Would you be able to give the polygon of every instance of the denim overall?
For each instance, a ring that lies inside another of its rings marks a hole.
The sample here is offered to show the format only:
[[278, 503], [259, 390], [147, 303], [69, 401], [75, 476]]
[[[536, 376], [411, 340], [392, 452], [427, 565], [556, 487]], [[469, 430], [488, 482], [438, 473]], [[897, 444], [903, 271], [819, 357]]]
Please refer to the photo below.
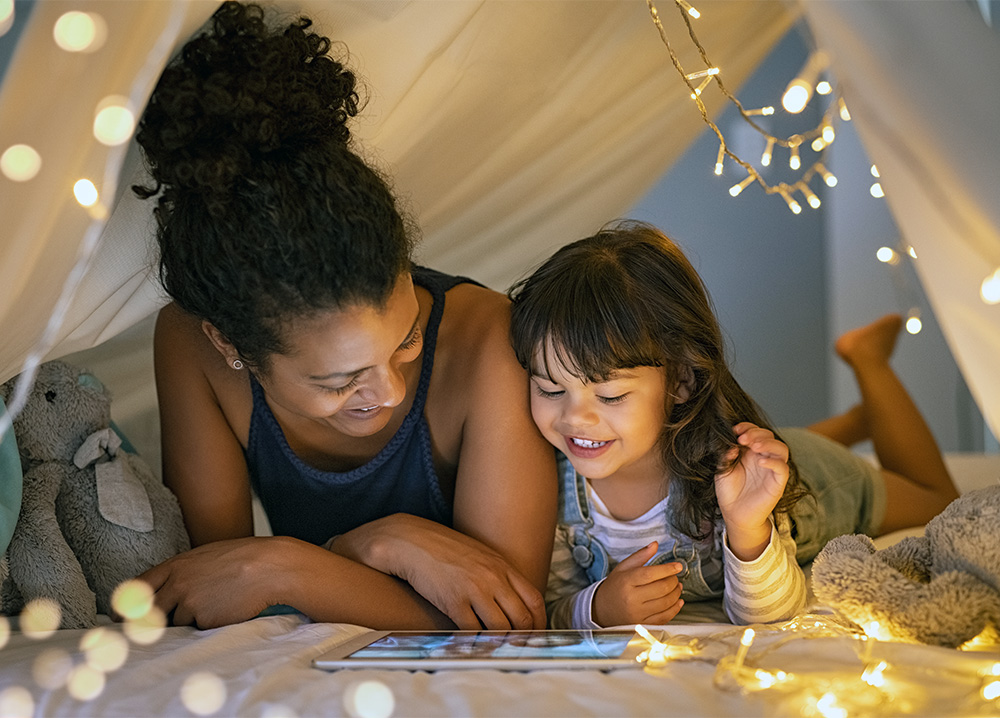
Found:
[[[586, 479], [578, 474], [562, 452], [557, 454], [557, 466], [560, 477], [559, 506], [559, 524], [566, 526], [574, 561], [585, 571], [591, 584], [608, 576], [612, 566], [612, 559], [604, 545], [591, 535], [594, 524], [586, 494]], [[656, 565], [675, 561], [684, 567], [677, 577], [683, 586], [682, 597], [686, 600], [702, 600], [722, 596], [721, 584], [718, 590], [711, 589], [703, 577], [701, 552], [709, 547], [710, 543], [700, 543], [697, 547], [689, 536], [681, 534], [660, 540], [659, 551], [646, 565]], [[669, 495], [664, 521], [669, 524], [668, 518], [672, 511], [672, 494]]]

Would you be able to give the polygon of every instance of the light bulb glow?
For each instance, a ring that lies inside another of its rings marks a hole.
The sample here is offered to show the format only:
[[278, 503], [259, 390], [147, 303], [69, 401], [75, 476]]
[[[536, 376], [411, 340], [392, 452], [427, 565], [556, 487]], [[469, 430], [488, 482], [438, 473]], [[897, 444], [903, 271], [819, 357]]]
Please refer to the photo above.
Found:
[[21, 686], [11, 686], [0, 691], [0, 715], [9, 716], [12, 718], [31, 718], [35, 712], [35, 704], [31, 692], [27, 689]]
[[870, 172], [873, 177], [878, 178], [880, 177], [880, 175], [876, 165], [872, 164], [870, 168]]
[[10, 30], [13, 25], [14, 17], [14, 9], [13, 0], [0, 0], [0, 37]]
[[980, 296], [985, 303], [992, 305], [1000, 303], [1000, 267], [982, 282], [980, 290]]
[[730, 195], [734, 197], [738, 196], [754, 179], [753, 175], [749, 175], [737, 184], [732, 186], [729, 190]]
[[215, 713], [221, 709], [227, 699], [227, 689], [221, 678], [211, 672], [197, 672], [190, 675], [182, 684], [180, 698], [185, 707], [194, 714], [205, 716]]
[[911, 258], [916, 259], [917, 259], [917, 254], [915, 250], [912, 246], [908, 246], [907, 248], [907, 252]]
[[838, 107], [840, 116], [843, 121], [847, 122], [851, 120], [851, 116], [846, 104], [842, 97], [838, 101]]
[[120, 96], [110, 96], [99, 102], [93, 125], [93, 134], [98, 141], [107, 146], [117, 146], [129, 140], [135, 128], [136, 119], [134, 114], [128, 107], [128, 99]]
[[846, 709], [838, 705], [836, 696], [832, 693], [828, 692], [823, 695], [816, 703], [816, 709], [823, 718], [847, 718], [848, 714]]
[[798, 170], [801, 166], [801, 160], [798, 145], [795, 144], [790, 147], [789, 167], [794, 170]]
[[74, 698], [80, 701], [89, 701], [99, 696], [105, 688], [106, 680], [103, 672], [86, 664], [81, 664], [74, 667], [69, 676], [66, 684], [67, 692]]
[[48, 690], [57, 690], [65, 685], [73, 668], [73, 660], [69, 653], [62, 649], [53, 648], [45, 650], [36, 657], [32, 665], [32, 676], [37, 685]]
[[720, 144], [714, 171], [715, 175], [720, 176], [723, 171], [723, 163], [726, 149], [724, 144]]
[[[899, 256], [897, 252], [891, 248], [886, 246], [881, 246], [876, 253], [876, 258], [881, 262], [896, 265], [899, 261]], [[877, 621], [876, 624], [876, 632], [877, 630]]]
[[705, 77], [699, 85], [695, 89], [693, 93], [691, 93], [691, 98], [695, 99], [700, 96], [705, 89], [710, 83], [712, 79], [711, 77]]
[[811, 98], [812, 94], [812, 87], [797, 79], [789, 83], [782, 97], [782, 105], [786, 111], [792, 114], [797, 114], [803, 111]]
[[831, 84], [828, 81], [824, 80], [817, 83], [815, 90], [818, 94], [823, 95], [827, 95], [831, 93], [833, 88]]
[[824, 165], [820, 163], [816, 163], [815, 166], [816, 170], [821, 176], [828, 187], [835, 187], [837, 184], [837, 178], [830, 172], [826, 169]]
[[60, 626], [62, 609], [58, 602], [49, 598], [40, 598], [32, 600], [25, 606], [20, 615], [20, 628], [23, 633], [31, 638], [40, 640], [50, 637]]
[[685, 0], [677, 0], [677, 4], [689, 14], [692, 18], [697, 19], [701, 16], [700, 12], [692, 6]]
[[803, 182], [798, 185], [801, 191], [805, 197], [808, 203], [814, 210], [821, 206], [821, 199]]
[[783, 198], [786, 202], [790, 210], [796, 215], [801, 213], [802, 209], [801, 205], [785, 191], [781, 191], [780, 193]]
[[74, 184], [73, 189], [74, 195], [79, 204], [85, 207], [91, 207], [99, 200], [99, 194], [95, 185], [88, 179], [80, 179]]
[[884, 661], [880, 661], [876, 666], [868, 666], [862, 674], [862, 680], [866, 683], [874, 687], [880, 687], [884, 685], [885, 680], [883, 673], [888, 664]]
[[53, 27], [53, 37], [57, 45], [63, 50], [69, 52], [92, 52], [102, 47], [107, 35], [107, 27], [103, 18], [99, 14], [77, 11], [69, 11], [59, 17]]
[[981, 693], [985, 700], [994, 700], [1000, 696], [1000, 681], [992, 680], [982, 686]]
[[719, 67], [712, 67], [703, 70], [690, 73], [685, 75], [685, 78], [690, 81], [698, 78], [715, 76], [719, 74]]
[[0, 172], [13, 181], [24, 182], [33, 179], [41, 169], [42, 160], [38, 152], [32, 147], [26, 144], [14, 144], [7, 148], [0, 157]]
[[122, 667], [126, 660], [129, 648], [127, 640], [119, 633], [111, 631], [101, 627], [97, 627], [87, 632], [81, 641], [80, 647], [84, 654], [86, 663], [95, 669], [107, 673], [112, 672]]
[[147, 615], [153, 607], [154, 596], [152, 589], [148, 583], [135, 579], [130, 579], [119, 584], [112, 593], [111, 598], [112, 609], [125, 619], [140, 619]]
[[870, 193], [872, 197], [877, 198], [884, 198], [884, 191], [880, 183], [876, 182], [871, 185], [870, 189]]
[[914, 312], [912, 311], [905, 324], [905, 327], [908, 333], [915, 335], [919, 333], [922, 329], [922, 322], [919, 316]]
[[835, 138], [835, 130], [831, 124], [827, 124], [823, 126], [822, 133], [822, 138], [827, 144], [831, 144]]
[[766, 146], [761, 158], [761, 166], [769, 166], [771, 162], [774, 144], [776, 139], [770, 136], [767, 140]]
[[811, 142], [811, 147], [814, 152], [820, 152], [827, 146], [827, 142], [825, 141], [823, 137], [817, 137]]
[[775, 110], [774, 106], [766, 106], [756, 109], [747, 110], [745, 114], [750, 116], [754, 116], [758, 115], [763, 116], [770, 116], [774, 114]]
[[351, 718], [388, 718], [393, 714], [395, 707], [395, 700], [394, 695], [390, 687], [380, 681], [372, 680], [366, 680], [350, 684], [344, 694], [343, 704], [346, 711]]

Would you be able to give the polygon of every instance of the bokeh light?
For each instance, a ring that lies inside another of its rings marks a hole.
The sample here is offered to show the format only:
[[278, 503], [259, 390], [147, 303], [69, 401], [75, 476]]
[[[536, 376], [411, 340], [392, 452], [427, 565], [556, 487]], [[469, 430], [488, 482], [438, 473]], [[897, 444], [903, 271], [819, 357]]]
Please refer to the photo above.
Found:
[[80, 205], [86, 207], [90, 207], [97, 203], [99, 196], [96, 186], [88, 179], [80, 179], [74, 184], [73, 189], [74, 195]]
[[37, 685], [48, 690], [55, 690], [65, 686], [73, 666], [73, 661], [68, 652], [62, 649], [52, 648], [43, 651], [36, 657], [32, 665], [32, 676]]
[[13, 25], [14, 17], [14, 9], [13, 0], [0, 0], [0, 37], [10, 30]]
[[793, 114], [800, 113], [808, 103], [812, 93], [811, 87], [806, 83], [800, 80], [796, 79], [789, 84], [782, 98], [782, 104], [786, 111]]
[[130, 139], [135, 128], [136, 121], [134, 113], [129, 109], [127, 98], [121, 96], [113, 95], [105, 98], [98, 104], [93, 125], [93, 134], [98, 141], [107, 146], [115, 146], [125, 143]]
[[221, 679], [214, 674], [207, 672], [196, 672], [185, 679], [180, 692], [181, 701], [188, 710], [197, 715], [206, 716], [215, 713], [224, 705], [227, 695], [226, 687]]
[[905, 326], [908, 333], [915, 335], [919, 333], [922, 329], [922, 322], [920, 318], [916, 316], [912, 316], [907, 319]]
[[102, 47], [107, 37], [107, 24], [99, 14], [76, 11], [71, 11], [65, 13], [58, 18], [53, 28], [53, 36], [56, 43], [60, 48], [68, 52], [94, 52]]
[[980, 289], [980, 295], [983, 301], [988, 304], [996, 304], [1000, 303], [1000, 268], [986, 278], [982, 283]]
[[160, 639], [166, 630], [167, 622], [165, 614], [158, 608], [152, 607], [146, 614], [140, 617], [126, 620], [123, 626], [123, 630], [128, 639], [139, 645], [150, 645]]
[[31, 718], [34, 713], [34, 701], [31, 694], [26, 688], [19, 686], [11, 686], [0, 691], [0, 714], [6, 718]]
[[124, 619], [139, 619], [147, 615], [153, 607], [154, 594], [151, 588], [146, 582], [132, 579], [118, 585], [112, 593], [111, 600], [112, 609]]
[[899, 256], [897, 252], [891, 248], [886, 246], [883, 246], [878, 249], [876, 253], [876, 257], [879, 261], [884, 263], [895, 264], [899, 262]]
[[127, 640], [119, 633], [99, 626], [87, 632], [81, 640], [80, 647], [89, 666], [105, 673], [113, 672], [121, 667], [127, 659], [129, 648]]
[[870, 193], [872, 197], [876, 198], [880, 198], [884, 197], [884, 191], [880, 183], [876, 182], [871, 185], [870, 189]]
[[61, 607], [55, 600], [47, 598], [39, 598], [31, 601], [25, 606], [20, 616], [20, 630], [27, 636], [34, 639], [42, 639], [50, 637], [59, 627], [61, 619]]
[[7, 148], [0, 157], [0, 172], [13, 181], [24, 182], [31, 180], [40, 172], [42, 162], [41, 157], [33, 147], [25, 144], [16, 144]]
[[391, 689], [384, 683], [374, 680], [366, 680], [349, 685], [343, 697], [344, 708], [352, 718], [388, 718], [393, 714], [395, 706], [394, 696]]
[[104, 673], [84, 663], [76, 666], [71, 671], [66, 684], [67, 692], [74, 698], [80, 701], [89, 701], [97, 697], [103, 692], [106, 682]]
[[9, 640], [11, 632], [9, 619], [4, 616], [0, 616], [0, 650], [4, 647]]

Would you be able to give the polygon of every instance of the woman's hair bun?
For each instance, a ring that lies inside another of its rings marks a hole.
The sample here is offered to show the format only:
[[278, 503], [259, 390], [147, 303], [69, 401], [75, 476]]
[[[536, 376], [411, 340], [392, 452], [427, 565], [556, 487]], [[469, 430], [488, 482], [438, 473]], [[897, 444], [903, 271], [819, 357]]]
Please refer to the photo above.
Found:
[[237, 178], [252, 179], [254, 166], [262, 160], [273, 159], [324, 143], [348, 144], [347, 120], [358, 112], [358, 98], [353, 74], [329, 55], [331, 40], [310, 30], [312, 20], [302, 17], [280, 27], [269, 26], [262, 6], [228, 1], [216, 11], [206, 29], [190, 41], [164, 71], [139, 124], [137, 135], [157, 184], [212, 194], [228, 192]]

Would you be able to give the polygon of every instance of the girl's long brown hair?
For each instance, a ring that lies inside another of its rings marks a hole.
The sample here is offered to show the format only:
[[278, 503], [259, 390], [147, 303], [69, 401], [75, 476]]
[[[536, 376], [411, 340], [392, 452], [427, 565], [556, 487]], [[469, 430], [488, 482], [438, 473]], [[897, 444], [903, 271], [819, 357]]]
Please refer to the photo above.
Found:
[[[537, 363], [555, 360], [580, 379], [593, 382], [606, 380], [614, 371], [642, 366], [663, 367], [670, 387], [682, 378], [691, 390], [687, 400], [679, 404], [666, 397], [667, 418], [658, 441], [669, 479], [669, 491], [676, 493], [676, 527], [695, 539], [706, 539], [720, 514], [714, 488], [714, 476], [724, 469], [724, 456], [737, 445], [732, 426], [744, 420], [774, 430], [761, 409], [736, 381], [726, 363], [722, 333], [703, 282], [680, 248], [655, 227], [638, 221], [623, 221], [607, 226], [595, 235], [562, 247], [530, 276], [514, 285], [508, 293], [512, 301], [511, 342], [520, 363], [530, 371], [545, 372]], [[806, 493], [790, 460], [791, 476], [776, 511], [786, 511]], [[556, 356], [547, 356], [546, 347], [551, 347]]]

